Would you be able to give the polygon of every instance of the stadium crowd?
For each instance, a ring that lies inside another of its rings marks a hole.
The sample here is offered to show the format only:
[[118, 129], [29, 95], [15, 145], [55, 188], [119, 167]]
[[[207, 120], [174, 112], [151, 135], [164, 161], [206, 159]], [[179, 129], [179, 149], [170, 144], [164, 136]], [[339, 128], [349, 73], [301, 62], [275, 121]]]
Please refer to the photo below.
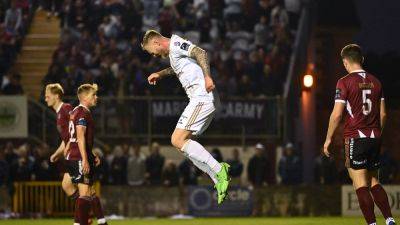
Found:
[[[292, 45], [300, 4], [299, 0], [246, 0], [196, 0], [192, 1], [174, 0], [134, 0], [130, 1], [124, 0], [73, 1], [65, 0], [60, 10], [62, 33], [58, 48], [54, 54], [52, 63], [43, 83], [60, 82], [65, 89], [67, 95], [73, 95], [80, 83], [91, 82], [99, 83], [100, 95], [114, 96], [118, 97], [130, 95], [176, 95], [182, 92], [176, 80], [166, 79], [163, 84], [156, 88], [148, 87], [146, 78], [150, 73], [166, 67], [168, 63], [163, 59], [154, 59], [142, 50], [140, 45], [142, 32], [148, 29], [157, 29], [167, 37], [174, 33], [181, 35], [207, 50], [209, 54], [213, 77], [222, 96], [267, 96], [279, 94], [285, 76]], [[290, 6], [285, 9], [285, 4]]]
[[[101, 159], [102, 163], [97, 169], [98, 180], [105, 185], [129, 185], [133, 186], [148, 185], [167, 186], [190, 185], [196, 185], [203, 179], [207, 179], [190, 161], [184, 160], [178, 163], [167, 159], [161, 154], [159, 143], [153, 143], [148, 154], [143, 151], [141, 145], [135, 144], [124, 144], [115, 146], [110, 152], [96, 147], [94, 151]], [[231, 166], [231, 175], [233, 179], [247, 178], [246, 183], [255, 187], [275, 184], [294, 185], [303, 183], [302, 178], [302, 164], [300, 155], [290, 143], [284, 146], [280, 157], [272, 157], [277, 154], [260, 143], [253, 148], [254, 152], [247, 163], [242, 162], [239, 149], [233, 148], [228, 159], [223, 159], [220, 149], [216, 148], [211, 150], [213, 156], [219, 161], [227, 161]], [[15, 181], [44, 181], [51, 180], [60, 181], [63, 170], [63, 163], [50, 163], [49, 158], [53, 151], [46, 145], [31, 145], [26, 143], [19, 145], [9, 142], [0, 147], [0, 186], [10, 185]], [[318, 155], [315, 160], [315, 184], [340, 184], [349, 182], [343, 163], [332, 160]], [[381, 155], [382, 167], [381, 182], [386, 183], [395, 183], [398, 179], [399, 166], [395, 162], [387, 150]]]
[[22, 94], [21, 90], [14, 90], [14, 86], [20, 81], [20, 75], [16, 74], [5, 75], [12, 65], [22, 44], [23, 39], [26, 34], [34, 12], [33, 1], [25, 0], [7, 0], [3, 1], [0, 1], [0, 93], [7, 94]]

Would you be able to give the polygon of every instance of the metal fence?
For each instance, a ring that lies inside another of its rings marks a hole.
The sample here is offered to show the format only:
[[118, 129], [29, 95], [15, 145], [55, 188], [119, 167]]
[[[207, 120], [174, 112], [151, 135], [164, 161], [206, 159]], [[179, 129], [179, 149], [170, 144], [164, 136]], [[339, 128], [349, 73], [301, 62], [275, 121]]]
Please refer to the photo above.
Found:
[[[181, 114], [188, 103], [188, 99], [177, 97], [126, 97], [122, 98], [108, 97], [99, 97], [98, 104], [92, 111], [94, 117], [96, 129], [97, 144], [101, 144], [101, 140], [109, 139], [136, 138], [146, 140], [150, 143], [154, 139], [169, 139]], [[282, 105], [281, 98], [278, 96], [274, 97], [260, 98], [255, 99], [231, 98], [222, 100], [222, 104], [209, 128], [202, 138], [207, 139], [233, 139], [237, 140], [258, 139], [277, 139], [281, 137]], [[55, 113], [42, 104], [34, 101], [30, 99], [29, 110], [29, 132], [33, 135], [47, 143], [51, 143], [58, 140], [55, 122]], [[74, 105], [78, 104], [76, 98], [67, 98], [66, 100]]]
[[[12, 204], [12, 208], [13, 212], [25, 216], [31, 214], [35, 214], [39, 213], [43, 215], [56, 216], [64, 216], [73, 214], [75, 202], [62, 191], [61, 182], [55, 181], [49, 181], [45, 182], [37, 181], [33, 181], [31, 182], [18, 182], [14, 183], [15, 190], [13, 195]], [[95, 182], [94, 187], [96, 194], [100, 195], [100, 182]]]

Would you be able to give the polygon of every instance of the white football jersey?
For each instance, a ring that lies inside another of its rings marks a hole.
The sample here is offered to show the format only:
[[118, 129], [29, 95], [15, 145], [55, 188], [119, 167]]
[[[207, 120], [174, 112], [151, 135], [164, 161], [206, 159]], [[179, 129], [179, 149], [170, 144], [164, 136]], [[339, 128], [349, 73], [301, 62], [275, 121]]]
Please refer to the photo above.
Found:
[[190, 53], [195, 46], [191, 42], [180, 37], [176, 35], [172, 35], [170, 40], [169, 53], [170, 64], [180, 81], [189, 99], [195, 99], [201, 101], [214, 101], [213, 92], [207, 93], [205, 88], [205, 84], [204, 75], [201, 67], [197, 64], [196, 60], [190, 57]]

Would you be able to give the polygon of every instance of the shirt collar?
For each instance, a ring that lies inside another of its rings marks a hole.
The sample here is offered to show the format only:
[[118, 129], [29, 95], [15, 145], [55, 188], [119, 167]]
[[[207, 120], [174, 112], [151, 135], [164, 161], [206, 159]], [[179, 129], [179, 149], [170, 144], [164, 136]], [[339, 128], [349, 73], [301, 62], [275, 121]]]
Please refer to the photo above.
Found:
[[358, 69], [360, 70], [354, 70], [349, 73], [365, 72], [366, 71], [362, 69]]
[[83, 107], [84, 108], [90, 112], [90, 109], [85, 106], [81, 104], [79, 106]]
[[58, 113], [61, 109], [64, 103], [62, 102], [56, 110], [56, 113]]

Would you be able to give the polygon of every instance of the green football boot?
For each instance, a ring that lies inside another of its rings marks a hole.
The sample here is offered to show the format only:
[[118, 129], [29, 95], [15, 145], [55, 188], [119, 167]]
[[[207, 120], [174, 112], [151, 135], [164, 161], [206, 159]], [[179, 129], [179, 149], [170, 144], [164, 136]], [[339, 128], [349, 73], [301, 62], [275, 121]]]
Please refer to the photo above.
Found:
[[220, 162], [221, 168], [220, 172], [217, 173], [217, 178], [218, 182], [215, 186], [216, 190], [217, 188], [218, 198], [218, 204], [220, 204], [226, 199], [228, 195], [227, 191], [229, 187], [230, 178], [229, 175], [229, 171], [230, 165], [224, 162], [222, 162], [221, 164]]

